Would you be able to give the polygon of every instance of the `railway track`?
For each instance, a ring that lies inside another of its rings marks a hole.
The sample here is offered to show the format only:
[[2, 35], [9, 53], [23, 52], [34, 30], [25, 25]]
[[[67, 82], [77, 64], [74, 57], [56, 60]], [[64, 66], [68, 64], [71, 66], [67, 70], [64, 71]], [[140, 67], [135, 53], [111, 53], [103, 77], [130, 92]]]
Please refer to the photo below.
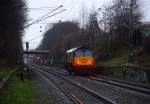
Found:
[[46, 80], [49, 82], [52, 82], [63, 94], [64, 92], [64, 96], [65, 95], [75, 104], [85, 104], [73, 94], [65, 89], [65, 88], [61, 86], [57, 83], [51, 79], [49, 77], [47, 73], [39, 71], [40, 70], [33, 70], [40, 74], [40, 76], [41, 76]]
[[[105, 78], [104, 76], [94, 75], [92, 76], [87, 76], [88, 79], [103, 83], [110, 85], [111, 85], [122, 88], [134, 91], [140, 93], [145, 94], [149, 96], [150, 96], [150, 86], [136, 84], [134, 83], [124, 81], [112, 79], [113, 78], [107, 78], [109, 77]], [[64, 72], [56, 71], [54, 72], [58, 73], [62, 75], [67, 74]]]
[[[75, 81], [70, 80], [64, 76], [63, 76], [60, 74], [55, 72], [49, 71], [45, 71], [41, 70], [41, 67], [37, 67], [37, 66], [35, 67], [39, 69], [37, 71], [44, 75], [48, 78], [50, 75], [50, 74], [54, 76], [60, 80], [62, 80], [68, 83], [72, 86], [75, 87], [75, 88], [80, 90], [83, 95], [84, 92], [84, 97], [89, 100], [90, 99], [94, 99], [100, 103], [94, 103], [97, 104], [116, 104], [116, 103], [102, 96], [87, 88], [83, 86], [78, 83], [74, 82]], [[88, 101], [85, 101], [85, 98], [81, 98], [81, 96], [80, 99], [83, 99], [81, 100], [80, 101], [78, 96], [77, 98], [77, 95], [73, 94], [74, 93], [68, 92], [70, 91], [63, 86], [59, 84], [53, 80], [51, 79], [52, 82], [57, 86], [59, 86], [59, 88], [64, 94], [65, 92], [65, 95], [69, 97], [75, 104], [87, 104]], [[90, 102], [89, 104], [91, 104]], [[92, 104], [94, 104], [93, 102]]]
[[[144, 94], [148, 95], [149, 97], [150, 95], [150, 86], [138, 84], [125, 81], [118, 80], [103, 76], [97, 75], [93, 75], [91, 76], [87, 76], [88, 79], [103, 83], [104, 83], [118, 87], [123, 88], [134, 91]], [[64, 72], [62, 73], [57, 71], [55, 72], [59, 73], [63, 75], [64, 73], [67, 74]]]
[[141, 85], [133, 83], [123, 81], [111, 79], [112, 78], [106, 78], [98, 77], [90, 76], [86, 78], [88, 78], [88, 79], [103, 83], [104, 83], [115, 86], [122, 88], [129, 89], [127, 90], [132, 90], [143, 94], [150, 95], [150, 87], [149, 86]]
[[97, 74], [93, 75], [95, 77], [99, 77], [97, 78], [109, 80], [116, 82], [130, 85], [140, 87], [147, 89], [149, 89], [150, 91], [150, 86], [146, 85], [138, 84], [139, 83], [130, 82], [122, 80], [112, 79], [112, 78], [100, 75], [95, 75]]

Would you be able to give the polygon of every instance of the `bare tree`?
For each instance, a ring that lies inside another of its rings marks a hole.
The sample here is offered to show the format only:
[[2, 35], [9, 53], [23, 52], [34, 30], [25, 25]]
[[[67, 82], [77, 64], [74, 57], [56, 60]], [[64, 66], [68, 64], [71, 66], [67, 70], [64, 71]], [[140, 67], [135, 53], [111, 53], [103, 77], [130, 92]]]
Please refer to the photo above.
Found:
[[[129, 8], [130, 4], [130, 0], [113, 0], [112, 4], [108, 6], [107, 5], [104, 9], [106, 14], [105, 15], [107, 19], [108, 29], [109, 32], [112, 40], [114, 39], [116, 43], [116, 40], [119, 40], [117, 41], [122, 42], [119, 47], [128, 46], [129, 34], [128, 36], [129, 32], [129, 25], [130, 13]], [[134, 5], [133, 12], [133, 22], [134, 26], [133, 28], [134, 30], [140, 27], [140, 22], [142, 15], [139, 10], [139, 5], [138, 3], [135, 7]], [[112, 36], [113, 34], [113, 38]]]
[[87, 8], [85, 4], [84, 3], [81, 9], [80, 16], [80, 24], [81, 26], [80, 27], [84, 29], [85, 29], [85, 26], [88, 20], [88, 12]]
[[88, 41], [88, 45], [92, 47], [94, 47], [94, 35], [100, 32], [100, 30], [97, 18], [97, 12], [95, 11], [91, 11], [90, 15], [89, 13], [89, 18], [87, 23], [86, 26], [86, 31], [88, 36], [88, 40], [86, 41]]

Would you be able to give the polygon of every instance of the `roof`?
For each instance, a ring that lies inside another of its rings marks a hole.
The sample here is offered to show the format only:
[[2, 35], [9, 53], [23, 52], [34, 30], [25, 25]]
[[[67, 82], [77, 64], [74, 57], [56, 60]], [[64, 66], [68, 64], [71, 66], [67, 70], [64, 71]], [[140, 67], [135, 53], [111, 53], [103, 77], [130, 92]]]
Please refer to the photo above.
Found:
[[89, 49], [91, 49], [85, 46], [79, 46], [81, 47], [77, 47], [67, 50], [66, 53], [68, 53], [73, 52], [82, 48]]
[[78, 49], [79, 48], [73, 48], [69, 50], [65, 53], [69, 53], [74, 51]]

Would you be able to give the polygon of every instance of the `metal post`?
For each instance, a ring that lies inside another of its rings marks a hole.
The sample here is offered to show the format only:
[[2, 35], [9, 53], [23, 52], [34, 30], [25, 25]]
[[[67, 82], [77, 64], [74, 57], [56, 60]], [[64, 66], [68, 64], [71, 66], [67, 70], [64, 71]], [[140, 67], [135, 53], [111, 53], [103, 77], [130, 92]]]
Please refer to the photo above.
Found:
[[109, 39], [109, 44], [110, 42], [109, 47], [109, 55], [111, 58], [112, 54], [112, 30], [113, 32], [112, 28], [113, 30], [112, 25], [110, 22], [110, 31], [109, 29], [110, 33], [109, 36], [110, 34]]
[[53, 60], [52, 57], [50, 61], [51, 65], [53, 64]]
[[26, 46], [27, 54], [27, 68], [28, 66], [28, 54], [29, 46], [29, 42], [26, 42]]
[[135, 62], [134, 61], [134, 57], [133, 59], [134, 56], [133, 49], [133, 6], [136, 5], [136, 0], [131, 0], [130, 9], [130, 13], [129, 26], [129, 58], [128, 62], [131, 63]]

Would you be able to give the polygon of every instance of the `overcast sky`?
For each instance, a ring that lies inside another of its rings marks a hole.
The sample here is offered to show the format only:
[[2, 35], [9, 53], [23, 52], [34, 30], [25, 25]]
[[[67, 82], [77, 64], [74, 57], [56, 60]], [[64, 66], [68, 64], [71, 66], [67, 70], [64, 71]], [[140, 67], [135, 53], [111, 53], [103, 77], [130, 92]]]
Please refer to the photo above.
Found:
[[[59, 20], [63, 21], [68, 20], [79, 19], [80, 17], [81, 12], [81, 8], [84, 6], [82, 5], [86, 6], [88, 11], [92, 9], [94, 9], [96, 10], [106, 4], [110, 2], [108, 1], [113, 1], [111, 0], [25, 0], [27, 1], [27, 5], [29, 9], [28, 10], [28, 17], [27, 15], [28, 20], [27, 24], [28, 24], [37, 19], [43, 15], [49, 12], [53, 9], [57, 8], [58, 6], [62, 5], [64, 6], [60, 9], [65, 9], [67, 10], [54, 16], [48, 19], [44, 20], [44, 23], [55, 23], [59, 21]], [[47, 28], [50, 24], [34, 24], [29, 27], [25, 29], [25, 33], [23, 38], [23, 42], [29, 41], [30, 39], [30, 49], [32, 49], [36, 48], [39, 44], [42, 38], [42, 34], [43, 35]], [[141, 9], [142, 7], [142, 12], [144, 13], [143, 20], [146, 21], [150, 20], [150, 0], [137, 0], [138, 2], [142, 2]], [[59, 10], [56, 11], [51, 14], [61, 11]], [[39, 22], [42, 23], [43, 23], [43, 22]], [[39, 8], [41, 9], [38, 9]], [[39, 38], [36, 38], [37, 37]]]

